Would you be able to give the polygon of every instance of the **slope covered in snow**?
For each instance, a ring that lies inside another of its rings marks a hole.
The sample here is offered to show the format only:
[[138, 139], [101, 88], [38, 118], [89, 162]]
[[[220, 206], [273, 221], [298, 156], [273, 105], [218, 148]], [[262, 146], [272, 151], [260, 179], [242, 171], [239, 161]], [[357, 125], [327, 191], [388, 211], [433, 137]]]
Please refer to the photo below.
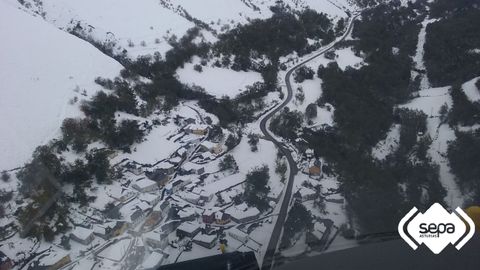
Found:
[[80, 113], [76, 105], [72, 106], [69, 101], [75, 98], [81, 99], [85, 97], [81, 94], [90, 95], [101, 88], [93, 82], [96, 76], [111, 77], [116, 76], [122, 67], [119, 63], [104, 55], [88, 43], [57, 29], [45, 22], [39, 17], [34, 17], [20, 10], [11, 1], [3, 0], [0, 3], [0, 35], [2, 39], [0, 46], [0, 58], [2, 62], [0, 73], [0, 122], [3, 127], [0, 137], [0, 169], [8, 169], [22, 165], [31, 155], [35, 148], [56, 136], [61, 123], [65, 117], [74, 116]]
[[[215, 41], [214, 34], [221, 33], [233, 28], [239, 24], [246, 24], [252, 19], [266, 19], [272, 15], [270, 7], [276, 5], [277, 1], [271, 0], [208, 0], [202, 1], [180, 0], [145, 0], [141, 1], [125, 0], [104, 0], [100, 1], [92, 0], [77, 1], [71, 0], [62, 1], [48, 0], [39, 1], [29, 0], [24, 0], [26, 8], [31, 12], [42, 14], [47, 21], [64, 30], [70, 31], [76, 27], [82, 32], [82, 36], [86, 36], [101, 44], [109, 42], [114, 45], [112, 49], [117, 54], [124, 53], [132, 59], [157, 52], [163, 54], [171, 48], [168, 41], [173, 36], [180, 37], [197, 24], [211, 32], [204, 31], [205, 39], [209, 41]], [[309, 8], [325, 13], [336, 20], [342, 17], [347, 17], [346, 9], [353, 9], [347, 0], [287, 0], [283, 2], [294, 10]]]

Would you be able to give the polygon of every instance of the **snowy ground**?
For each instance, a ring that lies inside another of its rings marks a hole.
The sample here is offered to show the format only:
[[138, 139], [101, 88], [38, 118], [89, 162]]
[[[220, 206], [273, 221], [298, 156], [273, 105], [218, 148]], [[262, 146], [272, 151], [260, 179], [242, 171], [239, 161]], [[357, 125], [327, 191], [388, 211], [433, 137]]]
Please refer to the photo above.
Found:
[[377, 143], [377, 144], [372, 150], [372, 156], [377, 159], [379, 160], [383, 160], [387, 156], [390, 154], [395, 152], [399, 145], [400, 132], [401, 126], [400, 124], [394, 124], [390, 129], [387, 134], [386, 138]]
[[0, 170], [9, 169], [20, 166], [29, 159], [34, 149], [38, 146], [57, 136], [61, 122], [67, 117], [76, 116], [80, 114], [77, 104], [70, 105], [69, 101], [76, 97], [84, 100], [83, 90], [87, 96], [101, 89], [94, 82], [94, 78], [98, 76], [111, 78], [117, 75], [122, 66], [115, 61], [101, 53], [90, 44], [59, 30], [45, 22], [39, 17], [34, 17], [19, 10], [8, 1], [2, 0], [0, 4], [0, 35], [2, 39], [0, 46], [0, 57], [2, 64], [0, 71], [0, 123], [4, 128], [0, 138]]
[[462, 85], [462, 89], [463, 89], [468, 99], [473, 102], [477, 102], [480, 101], [480, 91], [475, 84], [480, 80], [480, 77], [477, 77], [467, 82]]
[[410, 102], [400, 106], [411, 109], [423, 111], [430, 118], [427, 118], [427, 132], [432, 139], [432, 143], [428, 153], [432, 158], [432, 160], [440, 166], [440, 181], [447, 192], [447, 195], [445, 201], [452, 207], [462, 206], [465, 198], [455, 180], [455, 176], [450, 171], [450, 167], [446, 156], [448, 144], [449, 141], [455, 140], [455, 134], [451, 127], [447, 124], [441, 124], [439, 117], [439, 112], [440, 108], [443, 104], [447, 104], [450, 109], [452, 105], [451, 97], [449, 94], [449, 87], [443, 87], [441, 88], [431, 88], [419, 91], [420, 97], [414, 99]]
[[[47, 21], [64, 30], [70, 30], [79, 23], [87, 35], [100, 43], [112, 41], [116, 43], [115, 52], [120, 53], [125, 49], [130, 58], [134, 59], [138, 56], [152, 54], [157, 51], [163, 55], [172, 47], [168, 44], [168, 39], [173, 36], [180, 37], [184, 35], [187, 30], [195, 26], [193, 20], [198, 20], [207, 25], [213, 32], [204, 32], [205, 40], [212, 41], [216, 39], [215, 34], [225, 32], [239, 24], [246, 24], [252, 19], [264, 19], [273, 15], [269, 7], [277, 3], [272, 0], [265, 1], [251, 0], [246, 1], [238, 0], [215, 0], [197, 1], [175, 0], [146, 0], [141, 2], [130, 0], [112, 0], [96, 1], [92, 0], [78, 1], [69, 0], [60, 2], [52, 0], [37, 1], [33, 0], [25, 0], [30, 11], [43, 15]], [[284, 2], [297, 11], [308, 7], [325, 13], [335, 20], [348, 17], [345, 10], [352, 9], [347, 0], [289, 0]], [[18, 6], [15, 0], [3, 0], [11, 3]]]
[[429, 82], [427, 73], [421, 73], [417, 71], [417, 70], [426, 72], [425, 64], [423, 59], [424, 57], [424, 46], [426, 39], [426, 29], [429, 24], [435, 20], [425, 19], [422, 23], [422, 27], [419, 33], [418, 38], [416, 53], [413, 59], [416, 70], [411, 71], [411, 80], [414, 80], [418, 76], [420, 76], [420, 89], [426, 89], [430, 87], [430, 83]]
[[235, 71], [231, 69], [211, 66], [211, 62], [205, 66], [202, 66], [202, 72], [198, 72], [193, 69], [194, 65], [199, 64], [200, 60], [198, 57], [194, 57], [191, 63], [184, 64], [184, 67], [177, 70], [177, 74], [180, 80], [181, 81], [187, 84], [196, 85], [204, 88], [207, 93], [219, 98], [226, 96], [233, 98], [239, 94], [246, 90], [246, 86], [250, 86], [257, 82], [262, 82], [263, 80], [260, 73], [252, 71], [244, 72], [246, 71]]

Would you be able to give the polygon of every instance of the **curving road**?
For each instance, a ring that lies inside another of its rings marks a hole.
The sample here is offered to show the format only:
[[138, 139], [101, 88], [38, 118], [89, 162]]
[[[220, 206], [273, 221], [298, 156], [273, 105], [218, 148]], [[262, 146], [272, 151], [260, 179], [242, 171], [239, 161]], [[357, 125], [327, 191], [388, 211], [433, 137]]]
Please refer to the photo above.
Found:
[[274, 115], [285, 107], [291, 100], [293, 96], [293, 92], [290, 80], [291, 74], [297, 69], [306, 63], [318, 57], [331, 49], [339, 42], [344, 40], [351, 32], [353, 28], [353, 22], [360, 14], [356, 14], [350, 19], [347, 30], [340, 38], [323, 48], [314, 55], [291, 68], [286, 74], [285, 79], [287, 90], [287, 95], [284, 101], [274, 109], [264, 116], [260, 123], [260, 128], [266, 139], [272, 141], [277, 147], [286, 157], [289, 165], [290, 171], [285, 191], [285, 194], [277, 220], [271, 235], [261, 269], [265, 270], [270, 269], [274, 266], [274, 257], [280, 238], [282, 229], [288, 212], [288, 208], [292, 194], [294, 179], [298, 171], [296, 164], [289, 150], [285, 148], [284, 144], [273, 137], [267, 128], [267, 123]]

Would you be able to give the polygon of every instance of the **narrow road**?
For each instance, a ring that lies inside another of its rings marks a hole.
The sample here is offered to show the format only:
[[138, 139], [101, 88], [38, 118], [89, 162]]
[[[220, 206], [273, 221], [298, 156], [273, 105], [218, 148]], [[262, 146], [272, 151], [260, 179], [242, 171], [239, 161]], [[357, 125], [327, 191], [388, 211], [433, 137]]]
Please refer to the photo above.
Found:
[[279, 214], [270, 239], [261, 269], [268, 270], [274, 266], [274, 258], [279, 241], [282, 229], [288, 212], [288, 208], [292, 194], [294, 179], [298, 171], [296, 164], [289, 150], [285, 148], [284, 144], [273, 137], [267, 128], [267, 123], [274, 115], [285, 107], [291, 100], [293, 96], [293, 92], [290, 80], [291, 74], [297, 69], [306, 63], [318, 57], [331, 49], [339, 42], [344, 40], [351, 32], [353, 28], [353, 22], [360, 14], [356, 14], [350, 19], [347, 30], [339, 39], [320, 49], [320, 51], [314, 55], [291, 68], [286, 74], [285, 79], [287, 90], [287, 95], [284, 101], [278, 106], [267, 114], [265, 116], [260, 123], [260, 128], [266, 139], [273, 142], [287, 159], [289, 165], [290, 171], [284, 197]]

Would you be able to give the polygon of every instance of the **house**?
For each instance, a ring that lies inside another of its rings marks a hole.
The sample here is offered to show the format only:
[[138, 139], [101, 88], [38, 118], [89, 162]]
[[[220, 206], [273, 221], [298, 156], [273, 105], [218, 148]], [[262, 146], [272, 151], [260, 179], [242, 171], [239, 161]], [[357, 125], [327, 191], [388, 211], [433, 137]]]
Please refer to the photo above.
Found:
[[219, 225], [224, 225], [230, 222], [231, 220], [231, 216], [227, 213], [221, 212], [219, 211], [215, 213], [215, 223]]
[[168, 235], [175, 231], [177, 231], [176, 230], [182, 222], [178, 220], [171, 220], [166, 222], [162, 224], [161, 223], [160, 229], [162, 233]]
[[312, 200], [316, 198], [318, 194], [317, 195], [317, 191], [314, 190], [306, 187], [302, 187], [299, 191], [301, 195], [303, 201]]
[[204, 202], [208, 202], [211, 201], [215, 193], [211, 191], [209, 191], [199, 187], [197, 187], [192, 190], [192, 193], [197, 194], [200, 196], [200, 199], [206, 201]]
[[248, 241], [249, 237], [245, 232], [241, 231], [240, 230], [236, 228], [233, 228], [228, 231], [228, 235], [237, 240], [241, 242], [241, 243], [245, 243]]
[[203, 160], [205, 161], [210, 160], [214, 160], [216, 156], [210, 152], [203, 152], [205, 153], [201, 153], [201, 154], [197, 156], [199, 157]]
[[154, 206], [161, 200], [161, 196], [158, 194], [147, 193], [143, 193], [139, 196], [139, 200], [143, 202], [148, 203], [150, 206]]
[[247, 203], [242, 203], [242, 204], [230, 207], [225, 212], [229, 214], [230, 215], [232, 220], [237, 223], [243, 223], [247, 222], [252, 221], [258, 218], [260, 214], [260, 211], [255, 207], [249, 207], [245, 204]]
[[168, 198], [164, 200], [160, 203], [155, 206], [154, 210], [158, 210], [163, 212], [164, 213], [168, 213], [168, 212], [170, 209], [170, 203], [168, 199]]
[[186, 118], [182, 121], [184, 121], [184, 124], [188, 125], [189, 124], [195, 124], [196, 122], [197, 121], [193, 118]]
[[204, 152], [209, 152], [217, 155], [224, 151], [223, 146], [223, 145], [219, 143], [215, 143], [208, 141], [203, 141], [199, 146], [199, 151]]
[[132, 173], [137, 176], [142, 174], [143, 172], [142, 167], [133, 162], [129, 162], [124, 166], [127, 171]]
[[208, 130], [208, 126], [207, 125], [203, 125], [191, 124], [187, 126], [185, 130], [188, 133], [203, 136], [207, 134]]
[[315, 159], [308, 164], [304, 171], [304, 173], [306, 173], [311, 176], [321, 176], [322, 174], [322, 164], [320, 160], [316, 159]]
[[187, 174], [195, 174], [200, 175], [204, 173], [205, 172], [205, 168], [202, 165], [191, 162], [185, 162], [182, 166], [182, 170]]
[[193, 204], [198, 204], [198, 203], [200, 199], [200, 195], [189, 192], [188, 192], [184, 194], [183, 199]]
[[314, 165], [316, 166], [309, 167], [308, 171], [309, 175], [318, 176], [320, 176], [322, 171], [321, 172], [321, 168], [322, 167]]
[[201, 229], [200, 226], [191, 222], [184, 222], [178, 227], [176, 231], [176, 235], [181, 238], [187, 237], [192, 238], [199, 233]]
[[143, 179], [139, 180], [133, 184], [133, 188], [141, 192], [151, 192], [158, 189], [158, 185], [157, 182], [147, 179]]
[[171, 164], [172, 163], [165, 161], [163, 161], [155, 165], [155, 169], [158, 170], [160, 170], [167, 174], [171, 174], [174, 173], [175, 169], [175, 165]]
[[161, 264], [163, 262], [164, 256], [164, 255], [155, 251], [153, 251], [143, 262], [140, 268], [141, 269], [147, 270], [151, 270], [158, 269], [158, 268]]
[[231, 203], [232, 201], [232, 199], [228, 192], [220, 192], [222, 193], [217, 193], [217, 201], [215, 202], [215, 206], [222, 207]]
[[0, 270], [9, 270], [13, 268], [13, 261], [9, 258], [1, 251], [0, 252]]
[[316, 191], [306, 187], [301, 187], [294, 195], [294, 196], [298, 201], [303, 202], [310, 200], [314, 200], [318, 195]]
[[157, 169], [151, 172], [149, 171], [145, 172], [145, 174], [149, 179], [157, 182], [159, 184], [157, 185], [163, 186], [167, 184], [170, 179], [170, 176], [167, 171], [166, 171], [162, 169]]
[[141, 220], [145, 216], [145, 212], [140, 209], [136, 209], [129, 217], [129, 222], [131, 227], [135, 227]]
[[82, 227], [77, 226], [71, 233], [70, 236], [71, 239], [84, 245], [88, 245], [89, 244], [93, 241], [95, 237], [93, 231], [93, 230]]
[[207, 248], [211, 249], [212, 248], [216, 245], [217, 237], [216, 235], [198, 234], [192, 239], [194, 243], [195, 243], [206, 248]]
[[214, 222], [215, 220], [215, 211], [214, 211], [211, 209], [206, 209], [202, 215], [202, 221], [207, 224], [210, 224]]
[[167, 247], [168, 243], [168, 239], [167, 235], [161, 232], [157, 231], [150, 231], [150, 232], [143, 234], [144, 238], [147, 245], [154, 249], [163, 249]]
[[312, 158], [314, 155], [314, 150], [312, 149], [307, 149], [305, 152], [306, 157], [308, 158]]
[[117, 226], [115, 227], [113, 232], [112, 235], [114, 237], [121, 235], [126, 231], [128, 227], [128, 223], [122, 221], [118, 221], [117, 224]]
[[110, 239], [117, 225], [117, 222], [106, 222], [108, 223], [98, 224], [94, 224], [93, 227], [93, 231], [94, 235], [98, 236], [103, 239], [106, 240]]
[[198, 215], [197, 214], [195, 210], [191, 207], [187, 207], [178, 211], [177, 214], [180, 219], [180, 220], [185, 221], [190, 221], [195, 220]]
[[126, 188], [119, 186], [118, 186], [113, 185], [106, 188], [106, 193], [112, 198], [121, 203], [124, 203], [135, 197], [135, 192], [132, 191]]
[[178, 155], [180, 157], [186, 157], [188, 152], [188, 151], [185, 147], [181, 147], [176, 151], [176, 155]]
[[179, 191], [184, 187], [192, 182], [191, 180], [187, 179], [179, 179], [175, 181], [171, 183], [170, 183], [166, 186], [165, 187], [165, 191], [167, 195], [170, 195]]
[[311, 246], [314, 245], [321, 245], [325, 243], [328, 239], [328, 237], [330, 233], [330, 229], [322, 222], [315, 222], [312, 230], [307, 233], [306, 243]]

